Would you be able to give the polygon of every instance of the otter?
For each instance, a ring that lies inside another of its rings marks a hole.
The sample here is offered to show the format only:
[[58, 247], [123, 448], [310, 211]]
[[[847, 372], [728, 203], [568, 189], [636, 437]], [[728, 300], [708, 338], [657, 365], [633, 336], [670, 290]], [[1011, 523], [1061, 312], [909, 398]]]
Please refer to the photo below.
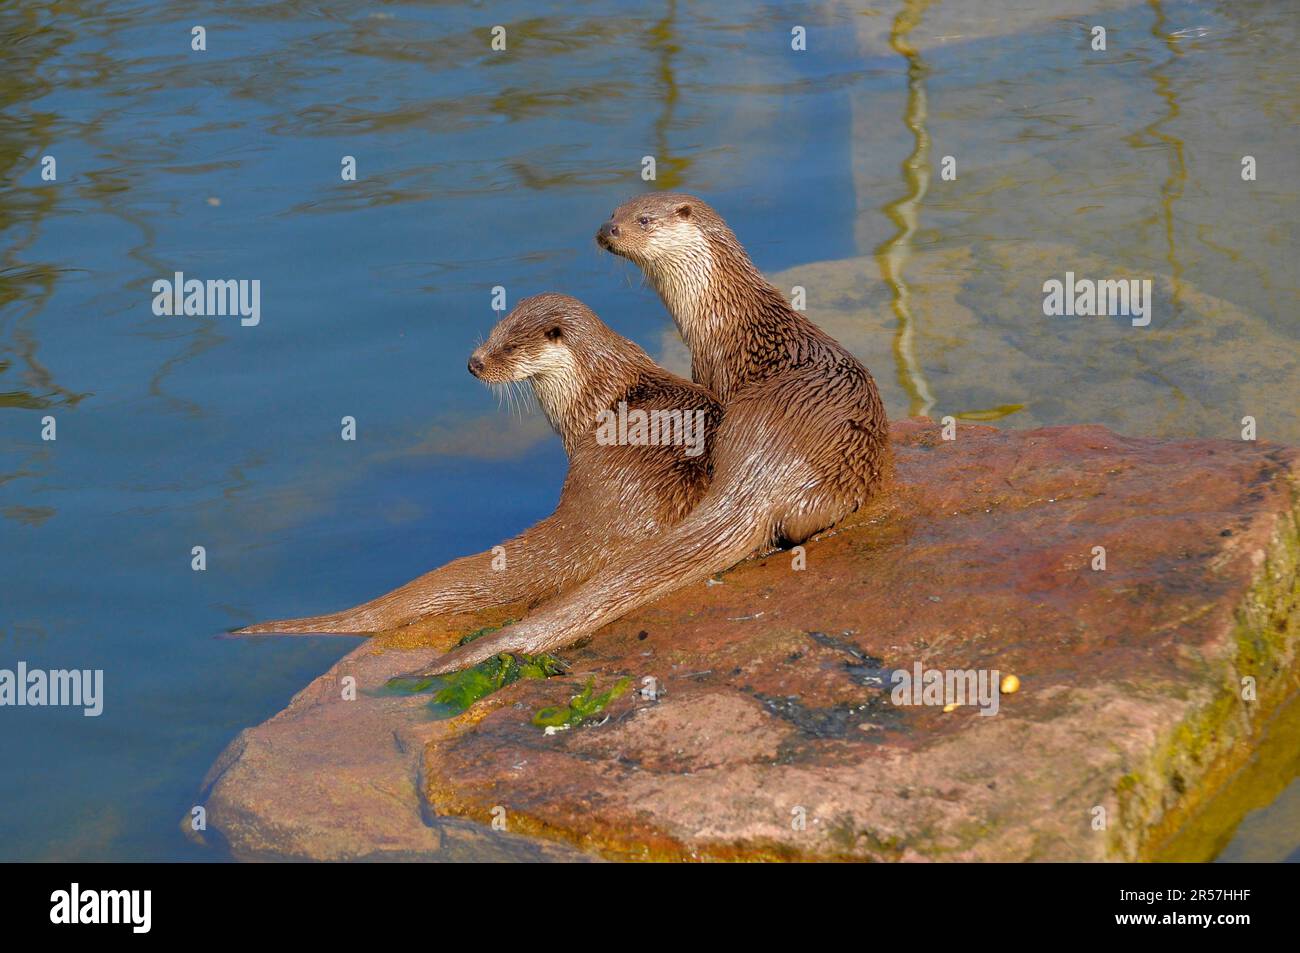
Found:
[[333, 614], [261, 623], [236, 630], [233, 634], [365, 634], [392, 629], [435, 613], [462, 612], [523, 601], [532, 606], [591, 576], [616, 553], [631, 548], [684, 518], [702, 497], [710, 479], [712, 443], [721, 415], [720, 405], [707, 389], [679, 378], [658, 366], [640, 347], [614, 332], [578, 299], [558, 294], [543, 294], [521, 300], [469, 359], [469, 372], [489, 385], [528, 380], [546, 417], [562, 439], [570, 464], [555, 513], [504, 544], [504, 562], [492, 551], [457, 559], [373, 601]]
[[705, 203], [690, 195], [659, 192], [620, 205], [596, 235], [599, 246], [638, 265], [659, 294], [691, 352], [693, 378], [720, 398], [724, 413], [714, 444], [714, 478], [692, 515], [631, 552], [610, 561], [599, 573], [522, 621], [440, 657], [419, 674], [452, 672], [500, 652], [540, 652], [572, 643], [631, 610], [680, 587], [723, 571], [760, 549], [801, 543], [861, 507], [877, 491], [888, 456], [888, 421], [872, 375], [846, 349], [788, 305], [781, 292], [765, 280], [723, 219]]

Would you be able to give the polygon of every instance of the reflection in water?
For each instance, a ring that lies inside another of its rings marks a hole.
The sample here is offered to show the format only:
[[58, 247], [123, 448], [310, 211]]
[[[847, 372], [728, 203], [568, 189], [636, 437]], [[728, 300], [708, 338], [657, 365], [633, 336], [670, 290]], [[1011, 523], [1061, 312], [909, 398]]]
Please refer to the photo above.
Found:
[[[0, 229], [5, 250], [0, 261], [0, 411], [9, 408], [35, 410], [74, 405], [85, 396], [59, 385], [37, 356], [39, 346], [34, 330], [34, 319], [44, 308], [63, 269], [23, 261], [20, 256], [40, 237], [42, 223], [55, 207], [58, 186], [50, 182], [23, 189], [12, 184], [31, 173], [48, 150], [54, 116], [32, 111], [16, 115], [9, 111], [6, 122], [0, 125]], [[25, 105], [44, 91], [45, 84], [37, 79], [46, 62], [56, 57], [73, 37], [70, 32], [46, 27], [39, 12], [27, 7], [9, 7], [0, 12], [0, 43], [5, 48], [6, 68], [0, 78], [0, 104], [8, 110]], [[5, 384], [5, 375], [21, 368], [18, 386]]]
[[[62, 406], [74, 406], [89, 395], [72, 391], [57, 383], [49, 370], [38, 358], [39, 343], [34, 332], [34, 319], [42, 311], [53, 292], [58, 277], [62, 270], [43, 265], [26, 266], [16, 263], [16, 253], [32, 241], [39, 230], [39, 220], [34, 218], [29, 222], [28, 235], [17, 239], [4, 254], [5, 266], [0, 272], [0, 354], [11, 354], [19, 361], [23, 370], [19, 389], [7, 389], [0, 377], [0, 408], [41, 410]], [[0, 357], [0, 376], [14, 367], [14, 359]], [[6, 233], [6, 241], [14, 234]]]
[[[1172, 299], [1170, 303], [1170, 317], [1175, 320], [1180, 316], [1181, 306], [1183, 270], [1176, 252], [1174, 205], [1183, 195], [1187, 175], [1183, 140], [1165, 131], [1163, 127], [1180, 116], [1180, 108], [1178, 98], [1165, 71], [1183, 55], [1176, 38], [1166, 32], [1166, 20], [1160, 0], [1147, 0], [1154, 14], [1151, 34], [1169, 49], [1171, 56], [1162, 63], [1151, 68], [1149, 74], [1154, 82], [1156, 95], [1164, 102], [1166, 109], [1165, 115], [1143, 128], [1138, 136], [1133, 137], [1132, 144], [1140, 148], [1142, 135], [1152, 137], [1168, 146], [1169, 175], [1162, 184], [1160, 206], [1163, 216], [1163, 225], [1172, 285]], [[1145, 224], [1156, 222], [1156, 216], [1152, 216]]]
[[980, 422], [989, 422], [1003, 418], [1024, 409], [1025, 404], [1005, 404], [990, 408], [960, 411], [954, 414], [957, 419]]
[[918, 226], [920, 206], [928, 188], [930, 173], [929, 161], [930, 140], [925, 125], [927, 106], [924, 82], [926, 68], [915, 48], [908, 43], [908, 35], [919, 23], [931, 0], [908, 0], [894, 19], [890, 35], [890, 46], [907, 60], [907, 95], [904, 122], [914, 138], [916, 146], [901, 166], [908, 190], [902, 197], [884, 206], [883, 211], [897, 227], [896, 233], [875, 251], [884, 281], [892, 293], [892, 307], [898, 321], [893, 344], [899, 382], [909, 397], [909, 414], [928, 414], [935, 402], [914, 352], [915, 320], [910, 289], [902, 271], [911, 252], [911, 240]]
[[[42, 112], [15, 112], [43, 92], [44, 84], [36, 78], [46, 63], [56, 57], [72, 38], [72, 33], [43, 26], [40, 15], [32, 9], [8, 7], [0, 11], [0, 45], [4, 46], [7, 67], [0, 76], [0, 103], [7, 111], [6, 122], [0, 124], [0, 239], [5, 247], [0, 262], [0, 413], [50, 410], [77, 405], [86, 395], [59, 384], [40, 358], [35, 322], [53, 295], [59, 278], [70, 269], [43, 263], [29, 263], [22, 258], [39, 239], [43, 224], [55, 208], [58, 185], [49, 182], [24, 188], [12, 184], [33, 172], [49, 149], [54, 117]], [[32, 441], [16, 441], [0, 449], [21, 448], [16, 456], [0, 461], [0, 487], [17, 482], [27, 485], [50, 465], [49, 444]], [[38, 528], [58, 512], [54, 507], [14, 504], [0, 507], [0, 519]], [[0, 634], [7, 624], [17, 630], [32, 623], [0, 617]]]
[[669, 134], [672, 124], [674, 110], [679, 98], [679, 90], [672, 61], [679, 48], [675, 38], [676, 0], [669, 0], [665, 16], [649, 29], [650, 48], [656, 57], [656, 74], [662, 94], [662, 108], [655, 121], [656, 181], [659, 189], [672, 190], [680, 187], [690, 163], [688, 156], [673, 156], [670, 151]]
[[[1162, 344], [1177, 321], [1182, 317], [1183, 285], [1183, 269], [1177, 256], [1174, 211], [1174, 203], [1182, 197], [1186, 176], [1186, 169], [1183, 140], [1164, 130], [1164, 126], [1180, 117], [1180, 106], [1172, 84], [1164, 72], [1182, 53], [1176, 39], [1165, 32], [1165, 17], [1159, 0], [1147, 0], [1155, 16], [1150, 33], [1171, 51], [1171, 56], [1147, 72], [1154, 84], [1156, 94], [1165, 106], [1164, 115], [1148, 124], [1125, 140], [1136, 149], [1142, 149], [1152, 138], [1167, 146], [1169, 174], [1160, 187], [1159, 210], [1141, 221], [1143, 229], [1158, 223], [1162, 224], [1165, 243], [1165, 257], [1170, 269], [1170, 292], [1169, 305], [1163, 328], [1156, 328], [1146, 336], [1151, 343]], [[1145, 352], [1145, 347], [1134, 347], [1134, 359], [1143, 365], [1143, 371], [1159, 380], [1166, 386], [1172, 405], [1165, 417], [1166, 424], [1171, 424], [1184, 417], [1187, 397], [1177, 383], [1159, 370]]]

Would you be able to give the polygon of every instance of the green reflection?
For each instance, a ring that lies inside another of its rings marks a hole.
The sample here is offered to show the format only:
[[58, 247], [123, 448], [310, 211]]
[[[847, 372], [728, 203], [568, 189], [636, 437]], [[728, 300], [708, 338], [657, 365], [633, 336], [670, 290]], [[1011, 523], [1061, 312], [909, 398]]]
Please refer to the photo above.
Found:
[[909, 0], [894, 18], [890, 34], [890, 46], [907, 61], [907, 92], [904, 122], [914, 138], [914, 149], [901, 165], [906, 191], [901, 197], [883, 206], [882, 211], [896, 226], [896, 233], [877, 248], [875, 255], [884, 281], [890, 290], [892, 308], [897, 320], [893, 344], [899, 384], [909, 397], [909, 414], [927, 414], [936, 402], [915, 354], [915, 319], [911, 290], [903, 274], [911, 249], [911, 241], [918, 227], [920, 207], [929, 185], [930, 138], [926, 129], [927, 101], [924, 80], [927, 70], [917, 51], [908, 41], [909, 34], [918, 25], [931, 0]]

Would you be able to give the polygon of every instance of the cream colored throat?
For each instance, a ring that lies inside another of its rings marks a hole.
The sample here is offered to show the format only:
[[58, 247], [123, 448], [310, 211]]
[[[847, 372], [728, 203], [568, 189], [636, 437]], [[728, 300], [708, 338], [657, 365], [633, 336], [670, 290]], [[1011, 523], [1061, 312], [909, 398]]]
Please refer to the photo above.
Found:
[[568, 348], [560, 346], [548, 346], [538, 358], [531, 362], [531, 382], [539, 404], [554, 428], [563, 435], [573, 426], [575, 416], [582, 412], [580, 405], [584, 387], [579, 368], [573, 354]]
[[682, 249], [681, 253], [657, 262], [651, 274], [651, 280], [685, 340], [692, 348], [701, 342], [718, 317], [712, 311], [710, 289], [712, 285], [715, 263], [707, 243], [700, 235], [698, 247]]

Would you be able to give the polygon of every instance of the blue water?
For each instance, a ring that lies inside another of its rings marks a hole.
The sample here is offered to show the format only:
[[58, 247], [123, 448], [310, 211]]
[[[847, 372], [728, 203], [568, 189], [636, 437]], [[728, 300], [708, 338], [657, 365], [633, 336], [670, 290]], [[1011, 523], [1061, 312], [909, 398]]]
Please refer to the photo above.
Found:
[[[997, 181], [959, 203], [935, 196], [912, 243], [941, 249], [1015, 238], [1058, 241], [1060, 220], [1035, 199], [1063, 189], [1106, 196], [1117, 181], [1137, 197], [1142, 232], [1111, 221], [1079, 229], [1080, 247], [1103, 248], [1120, 228], [1131, 261], [1168, 261], [1159, 209], [1169, 205], [1163, 166], [1149, 179], [1151, 144], [1122, 142], [1044, 109], [1003, 122], [944, 108], [945, 91], [980, 90], [989, 103], [1023, 94], [1026, 69], [1077, 91], [1061, 59], [1081, 47], [1075, 26], [1048, 16], [1009, 28], [994, 2], [960, 38], [930, 41], [921, 72], [887, 38], [901, 3], [808, 12], [804, 6], [590, 2], [540, 16], [537, 3], [228, 3], [195, 9], [150, 0], [128, 3], [30, 3], [0, 7], [5, 122], [0, 133], [0, 667], [103, 668], [107, 698], [101, 718], [61, 709], [0, 709], [0, 859], [205, 859], [179, 832], [208, 766], [237, 731], [266, 718], [353, 644], [353, 640], [231, 641], [213, 635], [257, 619], [322, 612], [368, 599], [456, 555], [486, 548], [550, 511], [564, 472], [564, 454], [536, 421], [515, 421], [464, 371], [467, 354], [492, 325], [491, 288], [505, 286], [509, 302], [548, 289], [578, 295], [613, 327], [657, 353], [667, 322], [635, 272], [596, 251], [591, 235], [616, 204], [642, 189], [641, 156], [657, 156], [660, 185], [698, 192], [725, 214], [764, 270], [863, 256], [863, 283], [883, 281], [872, 255], [899, 230], [885, 208], [911, 188], [901, 165], [915, 143], [904, 116], [923, 74], [934, 122], [950, 130], [936, 154], [994, 144], [1051, 156], [1051, 172], [1025, 194]], [[1265, 5], [1122, 5], [1111, 17], [1134, 68], [1108, 76], [1098, 94], [1133, 111], [1112, 118], [1129, 131], [1215, 139], [1220, 107], [1259, 107], [1250, 123], [1263, 153], [1287, 155], [1274, 130], [1292, 105], [1285, 81], [1260, 87], [1259, 69], [1286, 72], [1277, 45], [1295, 25]], [[1250, 209], [1233, 200], [1199, 211], [1179, 208], [1180, 268], [1294, 342], [1294, 276], [1286, 277], [1295, 176]], [[1153, 10], [1214, 29], [1199, 72], [1169, 81], [1214, 89], [1216, 110], [1170, 118], [1148, 71], [1171, 56], [1152, 30]], [[153, 316], [151, 283], [178, 270], [197, 278], [260, 279], [262, 320]], [[897, 416], [914, 410], [886, 339], [868, 355]], [[1094, 408], [1054, 398], [1032, 423], [1096, 419]], [[1236, 258], [1212, 255], [1193, 217], [1227, 227]], [[809, 24], [810, 53], [791, 54], [790, 24]], [[507, 24], [510, 52], [490, 51], [488, 29]], [[960, 344], [932, 368], [936, 387], [962, 353]], [[208, 51], [190, 51], [190, 27], [206, 26]], [[1110, 169], [1084, 171], [1103, 139]], [[344, 155], [356, 156], [358, 181], [339, 180]], [[340, 440], [342, 416], [357, 418], [358, 440]], [[57, 158], [57, 182], [41, 181], [43, 155]], [[206, 547], [207, 571], [191, 571], [191, 547]], [[56, 418], [57, 441], [40, 439], [45, 416]], [[1183, 195], [1203, 185], [1195, 170], [1179, 186]], [[937, 12], [912, 3], [921, 23]]]

